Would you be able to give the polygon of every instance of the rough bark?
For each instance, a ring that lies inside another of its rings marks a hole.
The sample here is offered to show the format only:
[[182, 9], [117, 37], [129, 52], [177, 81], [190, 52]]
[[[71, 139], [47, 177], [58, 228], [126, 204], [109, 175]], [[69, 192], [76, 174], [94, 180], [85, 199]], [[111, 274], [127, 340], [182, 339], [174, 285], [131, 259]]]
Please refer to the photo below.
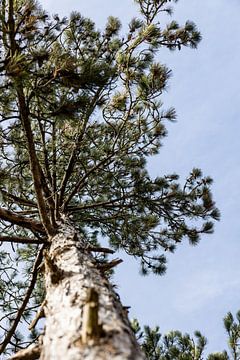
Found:
[[91, 360], [126, 360], [141, 360], [145, 359], [131, 329], [126, 312], [120, 302], [119, 298], [106, 278], [97, 267], [96, 261], [87, 249], [88, 245], [84, 241], [76, 232], [74, 227], [66, 220], [59, 228], [58, 233], [53, 237], [50, 248], [45, 257], [46, 304], [45, 306], [46, 324], [40, 360], [57, 360], [61, 359], [70, 360], [86, 359]]

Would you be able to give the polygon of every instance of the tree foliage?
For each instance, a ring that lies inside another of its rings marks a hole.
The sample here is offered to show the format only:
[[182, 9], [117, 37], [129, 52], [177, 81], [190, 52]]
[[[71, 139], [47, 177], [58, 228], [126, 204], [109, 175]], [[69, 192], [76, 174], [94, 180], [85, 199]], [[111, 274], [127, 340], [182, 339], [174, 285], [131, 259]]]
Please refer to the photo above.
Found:
[[[159, 153], [163, 138], [167, 135], [166, 122], [175, 120], [176, 114], [173, 108], [165, 110], [161, 102], [161, 96], [166, 87], [171, 71], [158, 60], [158, 52], [163, 47], [173, 50], [187, 46], [195, 48], [202, 37], [194, 24], [188, 21], [182, 26], [173, 20], [164, 28], [159, 24], [162, 11], [172, 15], [171, 0], [137, 0], [141, 15], [131, 21], [126, 36], [122, 36], [120, 20], [110, 16], [105, 27], [102, 31], [96, 29], [94, 22], [73, 11], [69, 18], [50, 17], [35, 0], [2, 0], [0, 7], [0, 80], [0, 208], [1, 242], [10, 242], [1, 253], [1, 302], [3, 338], [1, 352], [9, 344], [15, 351], [26, 344], [16, 328], [20, 320], [28, 322], [44, 295], [44, 288], [39, 270], [42, 254], [41, 244], [46, 247], [52, 236], [57, 232], [58, 222], [63, 214], [72, 220], [90, 244], [99, 245], [103, 237], [107, 239], [111, 248], [116, 251], [120, 249], [139, 260], [143, 275], [151, 271], [157, 274], [164, 274], [166, 267], [165, 252], [173, 252], [178, 244], [187, 238], [192, 246], [198, 243], [201, 234], [213, 232], [213, 221], [220, 217], [212, 198], [210, 188], [212, 181], [210, 177], [204, 177], [199, 169], [193, 169], [185, 181], [179, 181], [177, 174], [161, 175], [153, 180], [148, 172], [147, 165], [148, 158]], [[33, 340], [37, 335], [33, 331]]]
[[198, 331], [195, 332], [193, 337], [188, 334], [184, 334], [179, 331], [172, 331], [164, 335], [161, 334], [158, 326], [152, 329], [148, 326], [145, 326], [142, 330], [137, 320], [132, 321], [132, 326], [148, 360], [203, 360], [204, 358], [207, 360], [240, 360], [240, 312], [238, 311], [236, 315], [236, 322], [231, 312], [229, 312], [223, 319], [224, 325], [228, 338], [229, 353], [225, 350], [221, 352], [214, 353], [204, 356], [207, 349], [207, 339]]

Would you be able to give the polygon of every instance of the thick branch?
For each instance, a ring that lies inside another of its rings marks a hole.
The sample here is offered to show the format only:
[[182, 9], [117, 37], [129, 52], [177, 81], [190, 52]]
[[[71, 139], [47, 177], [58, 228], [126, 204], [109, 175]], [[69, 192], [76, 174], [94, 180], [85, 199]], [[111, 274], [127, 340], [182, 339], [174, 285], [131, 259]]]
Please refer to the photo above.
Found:
[[34, 345], [31, 345], [27, 348], [19, 351], [15, 354], [12, 356], [11, 356], [9, 360], [34, 360], [39, 359], [41, 351], [41, 347], [37, 344], [37, 345], [32, 344]]
[[28, 210], [16, 211], [16, 213], [24, 216], [27, 215], [39, 215], [39, 210], [37, 209], [35, 210]]
[[31, 126], [28, 116], [28, 111], [26, 106], [24, 94], [22, 88], [18, 85], [18, 98], [21, 118], [22, 124], [26, 135], [30, 164], [34, 185], [35, 190], [37, 198], [37, 201], [41, 219], [44, 226], [46, 230], [49, 235], [53, 235], [54, 231], [47, 213], [47, 210], [45, 200], [43, 196], [43, 188], [41, 180], [41, 175], [40, 166], [37, 158]]
[[[25, 132], [26, 136], [31, 171], [33, 179], [35, 191], [36, 193], [38, 206], [42, 222], [46, 230], [49, 235], [54, 235], [54, 230], [51, 225], [47, 212], [45, 201], [43, 195], [43, 189], [41, 179], [40, 165], [37, 158], [31, 124], [29, 119], [29, 115], [28, 108], [26, 104], [25, 99], [23, 88], [21, 80], [21, 70], [16, 79], [15, 76], [17, 75], [12, 74], [13, 78], [15, 78], [15, 85], [16, 87], [19, 106], [19, 110], [23, 128]], [[18, 48], [15, 37], [15, 25], [13, 11], [14, 0], [9, 0], [8, 18], [9, 30], [10, 50], [10, 54], [12, 58], [18, 53]]]
[[26, 237], [10, 236], [0, 236], [0, 243], [3, 242], [19, 243], [24, 244], [47, 244], [48, 242], [47, 240], [42, 238], [43, 239], [30, 238]]
[[13, 12], [14, 14], [14, 0], [9, 0], [8, 5], [8, 21], [9, 31], [9, 35], [11, 46], [12, 54], [10, 55], [14, 55], [16, 50], [15, 32], [15, 26]]
[[3, 189], [0, 189], [1, 193], [8, 198], [21, 205], [32, 207], [36, 208], [37, 206], [37, 204], [32, 201], [28, 200], [12, 194]]
[[3, 209], [5, 208], [0, 208], [0, 219], [12, 223], [10, 224], [18, 225], [25, 228], [39, 232], [43, 234], [45, 234], [45, 231], [42, 224], [29, 218], [22, 216], [16, 213], [9, 210]]
[[98, 264], [98, 269], [99, 269], [103, 272], [107, 271], [118, 265], [124, 261], [121, 259], [116, 258], [109, 262], [101, 264]]
[[38, 269], [39, 266], [42, 260], [44, 245], [39, 252], [36, 258], [33, 268], [32, 273], [32, 277], [30, 283], [23, 301], [22, 304], [19, 309], [17, 315], [12, 324], [5, 337], [5, 338], [1, 344], [0, 349], [0, 354], [2, 354], [5, 349], [10, 341], [20, 321], [23, 314], [28, 303], [33, 290], [37, 279]]
[[[43, 194], [43, 186], [42, 186], [40, 166], [36, 153], [33, 134], [32, 131], [28, 108], [26, 103], [21, 78], [21, 70], [17, 76], [12, 74], [15, 84], [18, 99], [20, 116], [23, 128], [25, 132], [30, 163], [30, 167], [33, 179], [36, 196], [41, 219], [44, 227], [49, 235], [54, 235], [54, 230], [51, 224], [48, 216], [47, 211], [45, 200]], [[15, 37], [15, 24], [13, 11], [14, 11], [14, 0], [9, 0], [8, 19], [9, 30], [10, 50], [10, 55], [13, 59], [15, 55], [18, 55], [18, 46]]]

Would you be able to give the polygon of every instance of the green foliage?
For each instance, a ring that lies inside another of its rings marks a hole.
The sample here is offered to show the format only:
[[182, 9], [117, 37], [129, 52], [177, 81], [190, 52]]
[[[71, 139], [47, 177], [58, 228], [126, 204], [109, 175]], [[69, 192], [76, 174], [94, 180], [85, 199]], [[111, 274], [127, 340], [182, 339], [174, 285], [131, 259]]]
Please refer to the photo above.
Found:
[[[34, 247], [24, 247], [22, 246], [17, 249], [13, 248], [14, 252], [9, 247], [8, 251], [0, 253], [0, 265], [1, 271], [0, 294], [1, 324], [1, 338], [3, 338], [3, 331], [5, 332], [12, 326], [19, 308], [22, 303], [29, 285], [29, 283], [31, 276], [31, 270], [37, 249]], [[11, 348], [15, 353], [20, 347], [25, 346], [26, 340], [22, 333], [27, 333], [27, 326], [44, 297], [44, 293], [43, 284], [41, 280], [41, 274], [39, 274], [36, 286], [31, 295], [28, 306], [23, 312], [23, 317], [24, 321], [21, 327], [21, 331], [18, 330], [14, 332], [11, 343]], [[32, 335], [32, 340], [37, 338], [38, 334], [38, 329]], [[15, 250], [18, 254], [17, 256], [14, 254]]]
[[196, 331], [193, 338], [188, 334], [183, 334], [179, 331], [172, 331], [167, 334], [163, 336], [160, 332], [158, 327], [152, 329], [148, 326], [144, 327], [142, 332], [137, 321], [135, 319], [133, 323], [133, 328], [141, 344], [142, 348], [145, 353], [148, 360], [202, 360], [203, 353], [205, 349], [207, 342], [206, 338], [198, 331]]
[[234, 360], [239, 360], [240, 358], [240, 311], [238, 311], [236, 315], [236, 321], [235, 321], [233, 316], [231, 312], [230, 312], [225, 316], [224, 320], [224, 324], [226, 331], [228, 335], [228, 343], [232, 356]]
[[229, 355], [228, 357], [227, 352], [223, 351], [225, 352], [219, 353], [210, 354], [207, 359], [208, 360], [230, 360]]
[[194, 338], [188, 334], [184, 334], [179, 331], [172, 331], [164, 335], [161, 334], [158, 326], [152, 329], [148, 326], [145, 326], [142, 331], [139, 323], [136, 319], [132, 321], [132, 328], [148, 360], [203, 360], [204, 358], [207, 360], [240, 360], [240, 311], [238, 311], [236, 315], [236, 322], [233, 316], [230, 312], [225, 316], [223, 321], [228, 337], [228, 342], [230, 354], [225, 350], [224, 351], [210, 354], [206, 357], [203, 356], [207, 349], [207, 340], [199, 331], [195, 331]]
[[[108, 240], [110, 246], [115, 250], [121, 249], [139, 260], [142, 273], [164, 274], [166, 267], [166, 252], [173, 252], [178, 244], [186, 238], [192, 246], [197, 244], [202, 234], [209, 234], [214, 230], [212, 221], [220, 218], [211, 195], [211, 179], [202, 175], [201, 170], [195, 169], [181, 182], [176, 174], [162, 175], [152, 180], [147, 170], [147, 158], [160, 152], [163, 139], [167, 136], [166, 123], [176, 119], [175, 109], [163, 109], [161, 98], [172, 71], [158, 61], [157, 53], [163, 47], [173, 50], [186, 46], [195, 48], [202, 37], [193, 23], [189, 22], [182, 26], [173, 20], [164, 28], [159, 26], [161, 12], [172, 15], [171, 1], [137, 0], [141, 16], [130, 21], [128, 33], [124, 36], [120, 33], [121, 24], [118, 19], [109, 16], [105, 29], [97, 30], [94, 23], [77, 12], [73, 12], [69, 18], [51, 17], [43, 11], [36, 1], [6, 0], [0, 3], [0, 151], [0, 209], [9, 210], [7, 214], [3, 211], [0, 216], [1, 237], [5, 242], [7, 237], [30, 238], [42, 244], [57, 228], [57, 221], [64, 214], [73, 221], [89, 243], [100, 243], [103, 237]], [[29, 282], [30, 269], [36, 257], [38, 246], [32, 245], [28, 247], [22, 245], [14, 247], [2, 256], [3, 274], [1, 285], [1, 306], [6, 318], [16, 314]], [[44, 294], [40, 274], [25, 316], [39, 303]], [[20, 271], [26, 275], [25, 281], [20, 281]], [[20, 346], [18, 336], [12, 346]], [[8, 301], [3, 303], [4, 295]]]
[[[51, 208], [49, 197], [55, 198], [58, 192], [60, 209], [69, 215], [79, 226], [80, 230], [91, 237], [91, 232], [107, 237], [113, 249], [122, 249], [140, 259], [142, 271], [145, 275], [149, 270], [161, 274], [165, 272], [166, 255], [156, 253], [161, 249], [172, 252], [185, 236], [193, 246], [199, 241], [199, 235], [212, 232], [212, 224], [209, 219], [218, 219], [219, 215], [212, 199], [210, 190], [211, 178], [202, 176], [200, 170], [194, 169], [181, 187], [175, 175], [163, 176], [152, 180], [146, 169], [146, 157], [158, 153], [163, 139], [167, 133], [164, 122], [177, 118], [174, 109], [163, 110], [159, 97], [166, 87], [171, 72], [163, 65], [156, 61], [155, 53], [162, 45], [172, 49], [181, 46], [196, 46], [201, 37], [193, 24], [189, 22], [182, 28], [174, 20], [163, 30], [159, 28], [157, 18], [161, 11], [168, 11], [168, 1], [138, 1], [143, 17], [133, 19], [129, 25], [129, 33], [124, 40], [118, 35], [121, 25], [118, 19], [109, 16], [105, 29], [101, 32], [95, 29], [94, 23], [75, 12], [67, 20], [54, 15], [53, 20], [33, 1], [16, 3], [14, 23], [18, 24], [14, 37], [16, 52], [12, 55], [6, 50], [1, 53], [2, 75], [0, 92], [2, 96], [2, 159], [1, 172], [5, 173], [2, 188], [5, 192], [3, 203], [12, 209], [27, 211], [36, 218], [38, 214], [33, 208], [37, 206], [35, 188], [29, 168], [28, 151], [25, 146], [25, 137], [19, 116], [16, 88], [21, 78], [21, 86], [26, 94], [30, 121], [36, 144], [36, 153], [44, 178], [45, 186], [48, 190], [48, 201]], [[32, 210], [9, 197], [9, 193], [20, 198], [29, 199], [33, 202]], [[7, 49], [8, 35], [1, 47]], [[203, 218], [203, 224], [199, 227], [196, 221]], [[4, 21], [1, 32], [5, 34]]]

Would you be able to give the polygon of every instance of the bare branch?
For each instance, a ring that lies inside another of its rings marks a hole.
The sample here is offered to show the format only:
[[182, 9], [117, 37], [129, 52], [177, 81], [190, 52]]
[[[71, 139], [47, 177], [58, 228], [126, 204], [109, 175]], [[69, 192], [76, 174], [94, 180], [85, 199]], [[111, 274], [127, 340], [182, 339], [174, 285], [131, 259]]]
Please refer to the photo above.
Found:
[[40, 240], [35, 238], [22, 237], [12, 236], [0, 236], [0, 243], [3, 242], [21, 243], [24, 244], [46, 244], [49, 242], [46, 239], [42, 238]]
[[100, 252], [104, 253], [113, 254], [115, 253], [115, 251], [111, 249], [102, 247], [89, 246], [86, 250], [90, 252]]
[[30, 330], [34, 329], [38, 322], [41, 318], [45, 317], [45, 314], [44, 307], [46, 304], [46, 298], [41, 305], [39, 309], [36, 314], [35, 318], [33, 320], [30, 324], [28, 328]]
[[37, 206], [37, 204], [32, 201], [28, 200], [12, 194], [3, 189], [0, 189], [1, 193], [8, 198], [21, 205], [32, 207], [36, 208]]
[[18, 214], [9, 210], [3, 209], [5, 208], [0, 208], [0, 219], [11, 223], [12, 224], [18, 225], [24, 228], [25, 228], [39, 232], [43, 234], [45, 234], [45, 231], [43, 226], [42, 223], [38, 222], [24, 216]]
[[34, 360], [39, 359], [41, 352], [41, 348], [39, 344], [35, 345], [34, 343], [27, 348], [19, 351], [15, 354], [12, 356], [11, 356], [9, 360]]
[[121, 263], [124, 261], [121, 259], [116, 258], [109, 262], [108, 263], [98, 264], [98, 269], [99, 267], [100, 271], [104, 272], [109, 270]]

